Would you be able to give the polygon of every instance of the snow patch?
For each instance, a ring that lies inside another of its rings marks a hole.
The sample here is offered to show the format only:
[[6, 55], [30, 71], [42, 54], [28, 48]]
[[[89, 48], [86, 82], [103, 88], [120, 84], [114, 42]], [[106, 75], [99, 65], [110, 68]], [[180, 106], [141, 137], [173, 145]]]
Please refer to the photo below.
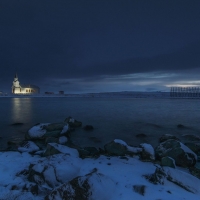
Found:
[[29, 129], [28, 133], [31, 138], [39, 138], [43, 136], [46, 132], [46, 129], [45, 131], [44, 127], [49, 125], [51, 123], [41, 123], [39, 124], [34, 126], [30, 129]]
[[31, 141], [27, 141], [23, 146], [19, 147], [18, 146], [18, 151], [23, 152], [32, 152], [39, 151], [39, 147], [33, 142]]
[[124, 146], [128, 146], [126, 142], [122, 140], [118, 139], [115, 139], [114, 142], [117, 143], [118, 143]]
[[153, 149], [152, 145], [146, 143], [143, 143], [139, 145], [144, 149], [144, 151], [149, 153], [151, 156], [150, 155], [151, 159], [155, 159], [155, 155], [154, 148]]
[[62, 134], [66, 133], [69, 129], [69, 128], [68, 124], [64, 126], [60, 134]]
[[125, 141], [119, 139], [115, 139], [114, 142], [122, 145], [127, 147], [127, 150], [134, 153], [138, 153], [142, 151], [142, 148], [134, 147], [129, 146]]
[[63, 153], [65, 153], [69, 154], [74, 157], [79, 157], [79, 154], [77, 150], [66, 146], [55, 143], [50, 143], [48, 144], [52, 146], [60, 152]]

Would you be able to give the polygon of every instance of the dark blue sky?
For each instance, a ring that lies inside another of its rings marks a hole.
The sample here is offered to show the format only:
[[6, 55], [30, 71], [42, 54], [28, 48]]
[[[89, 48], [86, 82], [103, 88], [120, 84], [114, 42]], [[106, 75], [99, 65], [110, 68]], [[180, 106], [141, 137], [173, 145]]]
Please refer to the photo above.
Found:
[[40, 87], [42, 92], [63, 90], [67, 93], [139, 90], [146, 91], [163, 90], [167, 91], [169, 86], [174, 85], [181, 85], [196, 86], [200, 85], [200, 8], [200, 0], [161, 0], [154, 1], [132, 0], [55, 0], [36, 0], [32, 1], [22, 0], [0, 0], [0, 63], [1, 67], [0, 82], [0, 90], [8, 92], [10, 91], [15, 72], [17, 72], [21, 83], [28, 84], [35, 84]]

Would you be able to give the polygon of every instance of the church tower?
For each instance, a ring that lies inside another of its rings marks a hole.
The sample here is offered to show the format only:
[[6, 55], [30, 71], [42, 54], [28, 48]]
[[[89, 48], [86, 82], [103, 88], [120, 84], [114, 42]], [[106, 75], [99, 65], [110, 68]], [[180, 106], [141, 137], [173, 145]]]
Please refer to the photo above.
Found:
[[12, 93], [17, 94], [17, 93], [21, 93], [21, 89], [18, 79], [17, 73], [16, 72], [14, 79], [12, 87]]
[[12, 93], [15, 94], [27, 95], [34, 94], [38, 94], [40, 92], [40, 88], [38, 86], [34, 85], [27, 84], [29, 85], [20, 84], [19, 80], [18, 79], [17, 73], [16, 72], [12, 86]]

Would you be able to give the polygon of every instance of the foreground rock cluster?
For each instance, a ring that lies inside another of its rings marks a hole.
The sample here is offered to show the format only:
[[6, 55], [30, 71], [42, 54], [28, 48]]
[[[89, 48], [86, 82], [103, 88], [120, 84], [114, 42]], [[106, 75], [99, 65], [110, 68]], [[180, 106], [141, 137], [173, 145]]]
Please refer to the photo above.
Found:
[[[143, 143], [135, 147], [128, 145], [124, 140], [116, 139], [104, 145], [104, 149], [92, 147], [81, 147], [74, 144], [70, 139], [73, 130], [82, 126], [82, 123], [69, 116], [63, 123], [43, 123], [37, 124], [28, 130], [25, 136], [25, 140], [17, 143], [9, 143], [8, 151], [4, 152], [0, 152], [0, 170], [2, 174], [0, 177], [0, 199], [44, 199], [48, 200], [69, 199], [81, 200], [92, 199], [98, 200], [107, 199], [160, 199], [199, 199], [200, 191], [200, 170], [198, 166], [198, 156], [200, 152], [198, 140], [198, 136], [190, 136], [190, 139], [184, 144], [175, 136], [167, 134], [160, 137], [158, 146], [154, 148], [149, 144]], [[91, 130], [94, 128], [88, 124], [84, 130]]]

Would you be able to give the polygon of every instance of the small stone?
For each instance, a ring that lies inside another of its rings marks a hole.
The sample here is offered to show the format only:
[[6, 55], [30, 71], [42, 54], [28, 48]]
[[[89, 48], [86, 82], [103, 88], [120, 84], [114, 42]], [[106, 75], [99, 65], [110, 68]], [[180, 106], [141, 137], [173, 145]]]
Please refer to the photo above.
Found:
[[181, 128], [186, 128], [184, 125], [180, 124], [179, 125], [178, 123], [177, 128], [183, 129]]
[[69, 117], [65, 119], [64, 122], [69, 124], [69, 126], [73, 128], [80, 127], [82, 126], [82, 122], [78, 121], [71, 117]]
[[143, 138], [147, 137], [147, 135], [143, 133], [139, 133], [141, 134], [137, 134], [136, 137], [139, 138]]
[[142, 194], [140, 195], [144, 196], [146, 187], [145, 185], [135, 185], [134, 184], [133, 189], [136, 193]]
[[24, 124], [25, 123], [17, 122], [10, 125], [15, 126], [19, 126]]
[[95, 128], [91, 125], [87, 125], [82, 128], [86, 131], [90, 131], [94, 129]]

